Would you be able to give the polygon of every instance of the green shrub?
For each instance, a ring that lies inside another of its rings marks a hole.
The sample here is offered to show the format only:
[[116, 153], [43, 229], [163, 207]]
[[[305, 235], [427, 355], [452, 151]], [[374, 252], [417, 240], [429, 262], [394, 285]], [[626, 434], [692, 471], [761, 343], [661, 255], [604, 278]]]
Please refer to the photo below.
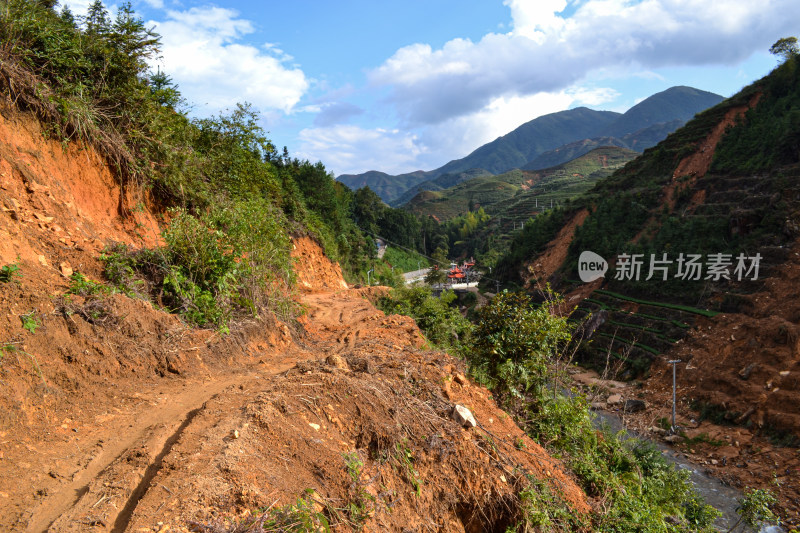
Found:
[[466, 354], [470, 370], [476, 377], [502, 396], [510, 395], [517, 398], [529, 392], [537, 393], [548, 381], [548, 366], [570, 339], [570, 327], [566, 317], [556, 316], [549, 305], [559, 305], [560, 299], [551, 300], [547, 305], [535, 306], [529, 296], [521, 293], [504, 292], [497, 294], [490, 303], [480, 309], [471, 348]]
[[270, 310], [285, 319], [297, 311], [290, 295], [295, 278], [290, 255], [291, 245], [282, 215], [267, 200], [257, 199], [225, 204], [205, 215], [197, 216], [182, 210], [176, 211], [170, 224], [163, 233], [165, 244], [162, 249], [130, 251], [123, 247], [113, 248], [103, 255], [108, 279], [126, 293], [149, 297], [172, 312], [178, 312], [190, 322], [199, 326], [214, 326], [224, 331], [236, 311], [245, 311], [254, 317], [261, 310]]
[[778, 519], [771, 509], [777, 502], [773, 493], [767, 489], [746, 489], [743, 497], [738, 500], [739, 504], [736, 511], [739, 516], [737, 522], [727, 531], [730, 533], [742, 523], [754, 530], [758, 530], [763, 523], [779, 523]]
[[469, 322], [460, 314], [458, 310], [450, 305], [457, 298], [452, 291], [444, 291], [439, 298], [434, 297], [429, 287], [411, 287], [407, 288], [394, 289], [390, 294], [379, 299], [377, 306], [387, 314], [402, 314], [412, 317], [430, 342], [441, 349], [453, 349], [458, 353], [470, 337], [472, 328]]
[[76, 271], [70, 277], [71, 281], [69, 289], [67, 291], [68, 294], [72, 294], [84, 296], [90, 296], [108, 292], [108, 288], [102, 284], [86, 278], [82, 273]]
[[[466, 352], [472, 374], [491, 386], [495, 394], [505, 403], [528, 434], [565, 462], [589, 496], [604, 502], [604, 512], [591, 515], [592, 531], [637, 532], [711, 531], [716, 512], [701, 502], [688, 483], [688, 473], [669, 465], [654, 446], [637, 440], [625, 440], [623, 433], [615, 434], [605, 428], [596, 431], [586, 398], [573, 391], [563, 391], [558, 384], [561, 378], [560, 369], [572, 326], [555, 313], [564, 300], [551, 292], [543, 305], [536, 306], [527, 295], [504, 292], [498, 295], [480, 311], [472, 345]], [[534, 527], [544, 530], [566, 530], [587, 529], [586, 525], [571, 524], [559, 500], [538, 487], [536, 492], [522, 491], [522, 517], [516, 531]], [[668, 522], [666, 517], [678, 517], [679, 526]]]

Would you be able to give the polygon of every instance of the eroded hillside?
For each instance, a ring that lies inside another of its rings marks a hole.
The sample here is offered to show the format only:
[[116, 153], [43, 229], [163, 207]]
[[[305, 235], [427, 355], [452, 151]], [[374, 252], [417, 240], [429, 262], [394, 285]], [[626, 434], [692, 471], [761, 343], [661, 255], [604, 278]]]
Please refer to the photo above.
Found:
[[[674, 438], [675, 444], [695, 462], [738, 487], [755, 486], [772, 489], [781, 499], [785, 522], [793, 526], [800, 522], [797, 446], [800, 441], [800, 416], [797, 380], [800, 375], [797, 343], [798, 313], [798, 176], [797, 125], [784, 115], [790, 113], [799, 87], [795, 57], [734, 97], [704, 113], [596, 187], [588, 195], [557, 214], [526, 227], [528, 249], [525, 263], [517, 256], [505, 263], [515, 277], [538, 283], [548, 280], [569, 294], [566, 300], [577, 307], [575, 318], [591, 317], [582, 362], [636, 384], [604, 406], [617, 410], [625, 399], [645, 400], [647, 408], [631, 417], [640, 430], [663, 434], [671, 417], [672, 367], [666, 361], [678, 359], [678, 422], [686, 436]], [[731, 258], [731, 273], [725, 276], [680, 277], [676, 262], [678, 254], [696, 254], [707, 258], [719, 253]], [[610, 263], [606, 276], [591, 283], [578, 282], [578, 255], [586, 250], [598, 253]], [[622, 255], [640, 254], [645, 261], [638, 277], [618, 275]], [[738, 256], [760, 260], [758, 273], [739, 277], [733, 270]], [[655, 279], [647, 280], [651, 256], [661, 260], [664, 253], [673, 259], [663, 279], [657, 270]]]
[[[562, 465], [528, 437], [495, 404], [488, 391], [469, 382], [450, 355], [422, 348], [425, 341], [411, 318], [385, 315], [373, 307], [364, 291], [348, 289], [337, 266], [326, 259], [314, 241], [304, 236], [294, 241], [300, 301], [307, 311], [299, 320], [282, 323], [270, 315], [234, 322], [229, 335], [190, 326], [146, 301], [119, 293], [92, 290], [103, 278], [99, 253], [117, 241], [134, 247], [159, 242], [158, 220], [147, 197], [122, 192], [94, 152], [44, 140], [36, 123], [6, 110], [0, 123], [0, 264], [10, 266], [8, 280], [0, 284], [0, 381], [0, 529], [8, 531], [218, 531], [227, 519], [249, 520], [258, 509], [305, 504], [313, 516], [324, 517], [336, 529], [473, 531], [502, 530], [520, 518], [520, 491], [534, 481], [545, 486], [572, 516], [589, 513], [589, 500]], [[467, 405], [479, 422], [476, 428], [464, 428], [451, 418], [455, 404]], [[76, 287], [75, 271], [86, 277]]]

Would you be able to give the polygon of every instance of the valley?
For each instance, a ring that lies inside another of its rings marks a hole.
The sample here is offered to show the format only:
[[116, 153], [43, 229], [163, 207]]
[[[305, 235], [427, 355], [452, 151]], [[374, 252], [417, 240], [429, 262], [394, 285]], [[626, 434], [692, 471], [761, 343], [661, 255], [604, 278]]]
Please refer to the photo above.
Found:
[[[0, 8], [0, 530], [25, 532], [200, 533], [411, 531], [465, 532], [591, 531], [684, 533], [779, 524], [785, 531], [800, 527], [800, 288], [800, 58], [794, 38], [779, 40], [770, 50], [779, 66], [728, 98], [680, 84], [638, 100], [624, 112], [595, 110], [576, 104], [536, 118], [438, 168], [393, 175], [379, 170], [336, 176], [323, 164], [279, 150], [264, 126], [278, 116], [246, 101], [203, 118], [156, 63], [171, 46], [125, 2], [111, 15], [99, 0], [77, 17], [56, 2], [8, 0]], [[298, 98], [280, 112], [308, 125], [303, 138], [325, 143], [339, 134], [358, 139], [360, 107], [322, 100]], [[305, 83], [299, 63], [270, 43], [267, 63]], [[474, 268], [480, 281], [461, 292], [446, 290], [447, 279], [467, 280]], [[413, 153], [421, 138], [381, 129]], [[718, 479], [698, 493], [688, 470]], [[200, 26], [235, 14], [221, 9], [196, 20]], [[610, 98], [612, 90], [599, 89], [570, 99]], [[392, 61], [429, 51], [415, 44]], [[344, 143], [337, 165], [353, 155]], [[238, 22], [234, 33], [256, 31]], [[459, 47], [484, 46], [465, 39]]]

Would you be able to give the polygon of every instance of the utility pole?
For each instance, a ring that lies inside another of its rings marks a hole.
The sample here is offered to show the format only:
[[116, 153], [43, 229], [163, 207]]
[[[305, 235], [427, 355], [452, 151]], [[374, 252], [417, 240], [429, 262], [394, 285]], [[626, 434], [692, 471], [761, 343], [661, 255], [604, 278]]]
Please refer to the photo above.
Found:
[[370, 279], [370, 274], [374, 272], [374, 268], [372, 269], [371, 269], [367, 272], [368, 276], [368, 286], [371, 286]]
[[671, 431], [673, 434], [676, 430], [676, 369], [676, 365], [682, 360], [671, 360], [667, 363], [672, 364], [673, 368], [673, 386], [672, 409], [672, 420]]

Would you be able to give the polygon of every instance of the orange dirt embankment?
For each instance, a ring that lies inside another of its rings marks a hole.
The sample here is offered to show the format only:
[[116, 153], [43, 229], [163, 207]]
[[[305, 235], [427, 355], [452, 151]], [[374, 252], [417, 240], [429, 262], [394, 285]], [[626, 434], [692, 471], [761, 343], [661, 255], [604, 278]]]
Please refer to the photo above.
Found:
[[574, 235], [576, 228], [583, 224], [589, 213], [587, 209], [582, 209], [573, 215], [571, 219], [561, 229], [553, 240], [549, 242], [543, 251], [532, 260], [525, 264], [526, 272], [521, 276], [524, 279], [531, 275], [540, 280], [547, 280], [562, 266], [567, 257], [568, 249]]
[[[68, 270], [78, 270], [93, 279], [101, 279], [102, 267], [97, 258], [102, 245], [117, 241], [137, 245], [157, 243], [157, 223], [144, 202], [125, 217], [119, 213], [140, 204], [121, 197], [114, 179], [91, 152], [43, 141], [35, 124], [6, 112], [0, 122], [0, 264], [18, 263], [22, 276], [0, 286], [0, 531], [187, 531], [192, 521], [204, 523], [225, 517], [245, 517], [258, 508], [289, 503], [314, 488], [317, 508], [326, 510], [338, 531], [347, 531], [345, 507], [354, 502], [364, 504], [367, 531], [400, 531], [407, 527], [453, 531], [497, 530], [517, 518], [517, 494], [526, 472], [549, 484], [576, 513], [589, 511], [586, 499], [559, 462], [548, 456], [498, 409], [485, 389], [470, 384], [457, 370], [458, 362], [443, 353], [422, 349], [424, 340], [411, 318], [383, 315], [366, 300], [363, 291], [347, 290], [340, 272], [310, 239], [296, 239], [297, 270], [307, 314], [288, 326], [269, 316], [234, 324], [229, 335], [186, 327], [179, 318], [120, 294], [92, 297], [66, 296]], [[464, 430], [449, 417], [456, 402], [471, 408], [481, 426]], [[364, 463], [358, 481], [349, 477], [345, 463], [357, 459]]]
[[323, 255], [319, 253], [319, 245], [310, 238], [303, 236], [294, 239], [293, 244], [292, 256], [295, 261], [295, 270], [297, 277], [297, 284], [301, 291], [305, 293], [337, 291], [348, 288], [339, 265], [329, 260]]
[[0, 242], [0, 264], [15, 262], [17, 257], [26, 262], [37, 263], [44, 259], [51, 266], [58, 267], [60, 262], [74, 260], [84, 251], [97, 251], [110, 241], [152, 244], [159, 240], [159, 225], [146, 208], [149, 202], [146, 195], [129, 193], [123, 196], [115, 178], [92, 149], [71, 144], [64, 147], [61, 143], [45, 139], [38, 123], [28, 118], [5, 110], [0, 111], [0, 207], [5, 215], [0, 220], [0, 229], [4, 234]]
[[[678, 184], [676, 180], [682, 177], [689, 177], [684, 187], [692, 187], [696, 181], [706, 175], [710, 168], [716, 148], [726, 130], [730, 127], [750, 109], [756, 106], [762, 94], [758, 93], [749, 101], [747, 105], [731, 108], [701, 143], [697, 151], [684, 158], [679, 164], [672, 177], [672, 181], [665, 189], [663, 197], [670, 209], [674, 209], [676, 199], [675, 195]], [[703, 201], [693, 199], [694, 207]]]
[[[690, 457], [716, 475], [739, 487], [747, 486], [768, 488], [778, 494], [783, 521], [795, 527], [800, 525], [800, 458], [796, 448], [775, 445], [792, 438], [800, 439], [800, 273], [800, 243], [796, 243], [784, 264], [766, 280], [762, 291], [744, 297], [746, 313], [726, 313], [710, 319], [703, 319], [669, 355], [669, 359], [679, 359], [684, 362], [678, 366], [678, 412], [680, 425], [691, 428], [687, 433], [693, 438], [704, 433], [719, 444], [715, 446], [699, 443], [688, 447]], [[656, 359], [642, 392], [651, 405], [642, 426], [653, 425], [658, 418], [670, 416], [672, 370], [670, 365]], [[698, 425], [699, 411], [689, 406], [711, 405], [716, 413], [723, 418], [723, 426], [706, 421]]]

